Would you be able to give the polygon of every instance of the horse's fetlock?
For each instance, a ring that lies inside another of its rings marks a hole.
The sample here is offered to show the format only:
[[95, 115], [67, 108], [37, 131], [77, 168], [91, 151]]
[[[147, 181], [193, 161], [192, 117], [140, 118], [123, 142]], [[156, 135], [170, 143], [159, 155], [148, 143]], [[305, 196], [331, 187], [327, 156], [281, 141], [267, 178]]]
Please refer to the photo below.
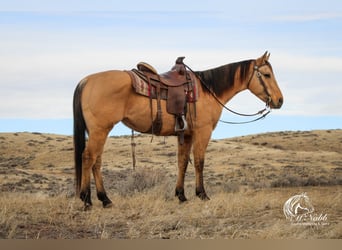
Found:
[[83, 201], [85, 201], [87, 195], [85, 194], [87, 193], [82, 191], [80, 194], [80, 199]]
[[85, 204], [85, 205], [89, 204], [91, 207], [92, 203], [90, 195], [90, 192], [88, 191], [81, 191], [80, 194], [80, 198]]

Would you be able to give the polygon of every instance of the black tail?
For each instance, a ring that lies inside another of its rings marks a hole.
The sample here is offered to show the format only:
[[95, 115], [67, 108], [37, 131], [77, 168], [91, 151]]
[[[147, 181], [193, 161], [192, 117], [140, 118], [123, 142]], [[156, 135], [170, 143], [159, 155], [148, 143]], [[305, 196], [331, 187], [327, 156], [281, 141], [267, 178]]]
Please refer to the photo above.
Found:
[[81, 98], [83, 87], [85, 83], [82, 80], [77, 86], [74, 92], [73, 103], [73, 110], [74, 132], [74, 138], [73, 136], [74, 144], [74, 153], [75, 169], [76, 191], [77, 196], [80, 191], [81, 186], [82, 172], [82, 154], [85, 148], [86, 138], [86, 126], [85, 121], [83, 115], [81, 103]]

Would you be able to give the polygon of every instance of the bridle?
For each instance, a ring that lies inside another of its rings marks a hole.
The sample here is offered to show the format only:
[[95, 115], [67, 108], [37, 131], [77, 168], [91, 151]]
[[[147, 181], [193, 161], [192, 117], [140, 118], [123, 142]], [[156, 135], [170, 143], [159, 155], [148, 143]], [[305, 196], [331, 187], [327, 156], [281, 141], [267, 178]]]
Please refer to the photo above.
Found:
[[253, 67], [253, 71], [250, 78], [249, 79], [247, 84], [247, 88], [249, 88], [249, 86], [253, 78], [255, 72], [257, 72], [257, 76], [267, 95], [268, 95], [268, 99], [266, 102], [266, 107], [263, 109], [255, 113], [250, 114], [246, 114], [238, 112], [235, 111], [229, 108], [223, 103], [222, 103], [216, 95], [201, 78], [200, 75], [196, 74], [188, 65], [184, 64], [184, 66], [198, 78], [202, 84], [209, 92], [217, 102], [219, 104], [226, 110], [234, 114], [241, 116], [250, 117], [256, 116], [260, 116], [255, 119], [248, 121], [240, 122], [236, 122], [226, 121], [220, 119], [219, 121], [223, 123], [230, 124], [242, 124], [251, 123], [257, 121], [266, 117], [271, 111], [269, 107], [269, 103], [271, 102], [271, 98], [267, 90], [266, 84], [265, 83], [261, 77], [265, 75], [258, 69], [265, 66], [270, 66], [266, 63], [260, 66], [260, 67], [256, 65]]
[[269, 107], [269, 105], [271, 101], [271, 97], [269, 93], [265, 83], [262, 77], [262, 76], [266, 77], [267, 75], [268, 74], [263, 74], [259, 69], [266, 66], [270, 67], [268, 63], [266, 63], [260, 66], [254, 65], [253, 70], [253, 72], [247, 84], [247, 88], [248, 90], [250, 85], [252, 78], [253, 80], [254, 72], [256, 72], [257, 78], [258, 78], [260, 83], [263, 87], [266, 94], [267, 94], [268, 98], [266, 102], [266, 107]]

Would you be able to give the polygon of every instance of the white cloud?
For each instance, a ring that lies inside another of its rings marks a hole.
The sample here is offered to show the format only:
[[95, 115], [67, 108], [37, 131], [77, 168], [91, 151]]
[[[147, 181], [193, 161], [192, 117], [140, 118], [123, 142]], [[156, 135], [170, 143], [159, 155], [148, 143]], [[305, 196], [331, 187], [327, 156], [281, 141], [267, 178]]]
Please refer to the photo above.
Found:
[[[156, 67], [159, 72], [164, 72], [172, 66], [177, 56], [186, 55], [185, 62], [195, 70], [203, 70], [219, 66], [228, 63], [257, 57], [262, 55], [263, 51], [242, 51], [196, 50], [158, 50], [146, 49], [142, 50], [138, 49], [129, 50], [129, 55], [126, 49], [106, 51], [82, 51], [71, 53], [52, 53], [40, 55], [33, 57], [8, 57], [0, 62], [0, 66], [3, 70], [1, 87], [3, 96], [1, 100], [0, 117], [13, 118], [19, 117], [50, 118], [62, 118], [71, 117], [72, 113], [71, 105], [73, 91], [78, 81], [88, 74], [110, 69], [132, 69], [139, 60], [147, 61]], [[270, 56], [279, 85], [283, 92], [285, 101], [282, 110], [276, 112], [280, 114], [320, 115], [324, 114], [337, 115], [342, 115], [342, 99], [338, 96], [342, 91], [342, 87], [339, 83], [339, 78], [342, 67], [342, 59], [331, 57], [320, 57], [297, 55], [292, 55], [285, 52], [278, 52]], [[246, 92], [235, 97], [228, 105], [241, 112], [253, 112], [265, 105], [250, 93]]]
[[302, 22], [315, 21], [333, 19], [342, 18], [342, 13], [340, 12], [317, 12], [315, 13], [303, 13], [296, 15], [284, 15], [280, 16], [272, 17], [273, 20], [278, 21], [298, 22]]
[[[271, 51], [271, 62], [274, 68], [280, 88], [283, 90], [285, 101], [284, 107], [277, 114], [303, 114], [318, 115], [325, 114], [342, 115], [342, 104], [339, 95], [342, 91], [340, 81], [342, 70], [342, 58], [337, 54], [336, 56], [320, 55], [311, 51], [316, 51], [315, 45], [307, 44], [313, 47], [304, 54], [294, 52], [294, 47], [277, 48], [276, 42], [269, 37], [261, 43], [257, 43], [264, 35], [261, 28], [259, 37], [249, 37], [250, 33], [243, 25], [237, 25], [232, 29], [225, 29], [224, 25], [227, 20], [221, 20], [217, 23], [215, 18], [213, 23], [205, 27], [200, 26], [196, 23], [188, 24], [187, 28], [175, 26], [165, 29], [152, 23], [147, 24], [147, 28], [135, 34], [136, 29], [126, 31], [116, 24], [100, 30], [104, 27], [92, 27], [88, 30], [82, 24], [79, 31], [76, 26], [71, 29], [64, 23], [56, 30], [50, 30], [49, 25], [36, 27], [36, 23], [31, 26], [3, 26], [2, 35], [8, 39], [0, 39], [1, 55], [0, 67], [1, 71], [1, 82], [0, 117], [13, 117], [58, 118], [71, 117], [71, 105], [73, 91], [78, 81], [88, 74], [110, 69], [131, 69], [140, 61], [145, 61], [152, 64], [160, 73], [168, 70], [174, 63], [177, 56], [186, 56], [185, 62], [195, 70], [204, 70], [232, 62], [259, 57], [265, 52], [263, 46], [272, 46], [276, 49]], [[257, 99], [247, 92], [236, 97], [228, 104], [238, 110], [244, 112], [254, 111], [264, 105]], [[325, 13], [312, 16], [305, 16], [306, 20], [314, 18], [336, 18], [339, 14]], [[294, 40], [290, 32], [283, 35], [284, 39]], [[295, 21], [296, 15], [279, 17]], [[243, 45], [239, 45], [237, 41], [251, 38]], [[170, 30], [177, 31], [177, 36], [170, 34]], [[163, 38], [161, 44], [159, 36]], [[216, 24], [221, 24], [218, 29]], [[337, 52], [342, 49], [337, 47]], [[338, 38], [336, 43], [339, 47]], [[229, 20], [227, 24], [231, 25]]]

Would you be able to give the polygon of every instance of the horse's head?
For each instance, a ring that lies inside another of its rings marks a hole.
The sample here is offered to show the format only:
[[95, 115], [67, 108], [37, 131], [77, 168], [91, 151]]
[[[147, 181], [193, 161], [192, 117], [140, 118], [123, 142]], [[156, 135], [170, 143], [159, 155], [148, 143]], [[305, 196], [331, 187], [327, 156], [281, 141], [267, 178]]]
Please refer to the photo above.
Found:
[[254, 94], [263, 101], [271, 108], [275, 108], [277, 109], [281, 107], [283, 103], [283, 96], [279, 88], [273, 72], [272, 67], [268, 60], [269, 60], [270, 54], [266, 51], [263, 56], [255, 60], [255, 64], [253, 68], [253, 73], [248, 83], [247, 84], [247, 88]]
[[299, 215], [308, 214], [313, 212], [314, 208], [311, 203], [306, 193], [304, 193], [297, 195], [293, 196], [287, 200], [284, 204], [283, 209], [283, 211], [287, 219], [292, 219]]
[[299, 198], [298, 203], [300, 207], [300, 209], [304, 210], [304, 213], [310, 213], [314, 211], [314, 208], [311, 203], [308, 196], [307, 197], [306, 193], [302, 193], [300, 196], [300, 200]]

